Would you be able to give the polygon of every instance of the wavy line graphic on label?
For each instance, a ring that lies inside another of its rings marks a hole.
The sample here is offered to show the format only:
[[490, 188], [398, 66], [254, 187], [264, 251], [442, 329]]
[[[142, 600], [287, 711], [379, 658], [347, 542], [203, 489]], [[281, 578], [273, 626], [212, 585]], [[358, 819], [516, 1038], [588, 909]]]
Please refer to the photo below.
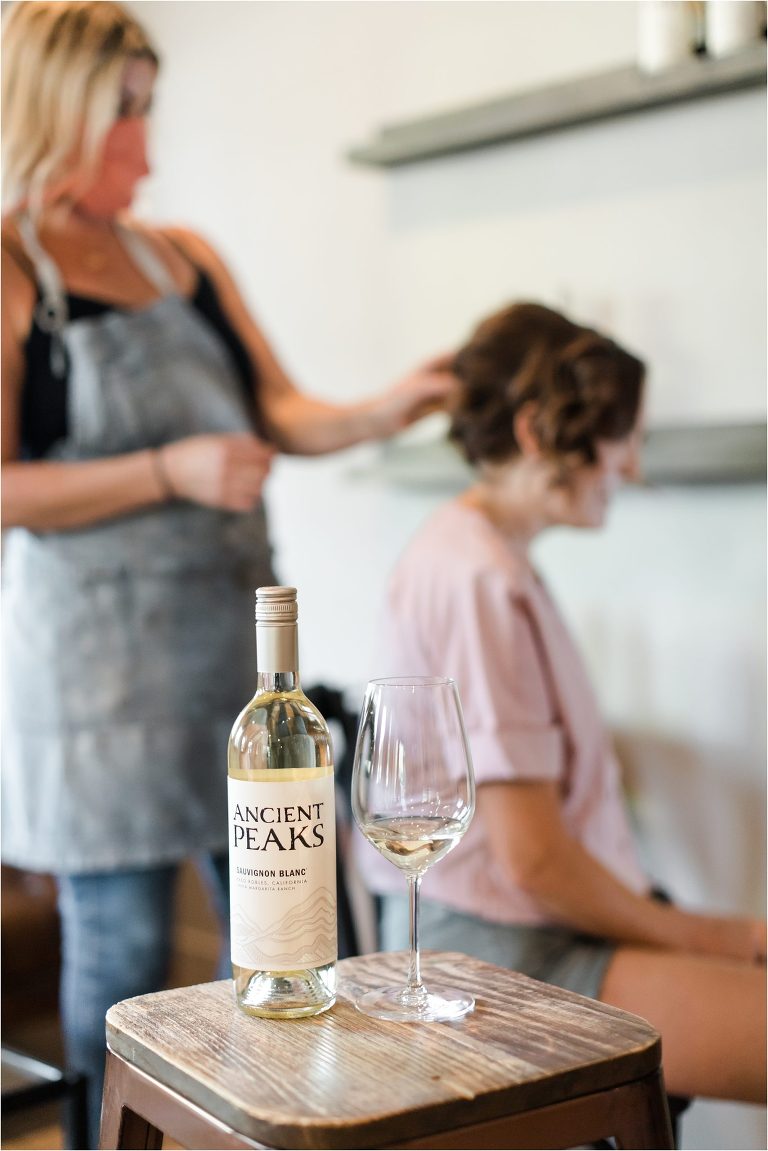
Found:
[[320, 967], [327, 963], [335, 962], [337, 955], [336, 938], [319, 937], [310, 941], [303, 947], [295, 951], [281, 951], [276, 953], [254, 949], [248, 950], [247, 963], [244, 958], [238, 959], [233, 951], [233, 961], [242, 967], [275, 972]]
[[318, 966], [336, 960], [336, 902], [334, 892], [322, 887], [271, 923], [261, 923], [251, 917], [242, 905], [233, 907], [231, 922], [233, 961], [239, 965], [275, 970], [279, 967], [292, 968], [297, 967]]

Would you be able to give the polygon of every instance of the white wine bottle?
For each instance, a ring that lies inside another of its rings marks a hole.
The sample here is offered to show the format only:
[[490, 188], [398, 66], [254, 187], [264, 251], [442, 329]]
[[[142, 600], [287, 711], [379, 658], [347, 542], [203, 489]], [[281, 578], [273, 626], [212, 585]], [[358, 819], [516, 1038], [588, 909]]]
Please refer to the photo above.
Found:
[[335, 1003], [337, 943], [336, 908], [335, 804], [332, 741], [324, 719], [301, 690], [298, 671], [297, 597], [295, 587], [263, 587], [256, 590], [257, 687], [255, 695], [234, 723], [228, 747], [229, 835], [232, 964], [236, 1003], [250, 1015], [277, 1017], [300, 1017], [320, 1013]]

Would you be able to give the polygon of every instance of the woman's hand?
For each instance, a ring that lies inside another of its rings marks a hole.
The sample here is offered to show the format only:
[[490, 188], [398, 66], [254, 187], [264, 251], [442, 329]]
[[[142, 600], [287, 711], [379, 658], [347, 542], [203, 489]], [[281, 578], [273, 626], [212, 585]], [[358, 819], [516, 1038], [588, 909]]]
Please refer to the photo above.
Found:
[[301, 392], [280, 375], [275, 367], [261, 371], [262, 388], [260, 407], [269, 428], [270, 437], [280, 450], [288, 454], [315, 455], [343, 449], [363, 442], [388, 438], [431, 412], [449, 409], [458, 382], [451, 370], [452, 355], [448, 354], [428, 361], [383, 392], [355, 403], [332, 404]]
[[166, 481], [169, 495], [219, 509], [244, 512], [252, 510], [260, 500], [264, 482], [267, 476], [275, 453], [272, 447], [255, 436], [244, 434], [206, 434], [187, 438], [167, 444], [159, 450], [158, 471], [161, 479]]
[[713, 916], [692, 912], [680, 912], [682, 929], [680, 946], [695, 953], [762, 965], [766, 963], [766, 922], [760, 919], [735, 916]]
[[163, 233], [196, 264], [203, 268], [211, 278], [224, 311], [250, 355], [258, 382], [258, 406], [272, 442], [286, 454], [318, 455], [344, 449], [369, 440], [387, 438], [432, 412], [448, 408], [458, 383], [452, 372], [453, 353], [449, 353], [432, 359], [421, 365], [397, 383], [376, 396], [352, 403], [332, 403], [308, 394], [297, 387], [283, 368], [269, 342], [250, 313], [230, 272], [216, 251], [201, 237], [185, 229], [171, 229]]
[[448, 353], [425, 362], [383, 393], [369, 401], [368, 407], [373, 426], [373, 434], [377, 439], [391, 436], [414, 422], [433, 412], [447, 409], [455, 392], [458, 382], [452, 371], [453, 353]]

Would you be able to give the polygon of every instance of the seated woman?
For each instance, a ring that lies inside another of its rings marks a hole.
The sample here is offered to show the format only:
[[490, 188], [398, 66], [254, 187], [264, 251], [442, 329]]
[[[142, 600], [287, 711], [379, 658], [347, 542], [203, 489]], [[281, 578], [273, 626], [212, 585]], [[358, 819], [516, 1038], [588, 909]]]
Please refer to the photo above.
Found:
[[[485, 320], [455, 359], [461, 386], [451, 434], [477, 472], [475, 485], [432, 515], [409, 545], [390, 579], [384, 622], [388, 674], [452, 675], [459, 683], [477, 779], [477, 811], [467, 836], [424, 880], [421, 927], [424, 947], [463, 951], [603, 1001], [648, 1019], [662, 1034], [667, 1089], [678, 1094], [763, 1102], [765, 1086], [765, 922], [695, 913], [656, 900], [636, 857], [622, 801], [618, 768], [581, 660], [554, 603], [528, 557], [536, 534], [553, 525], [599, 528], [618, 483], [637, 474], [644, 381], [644, 365], [609, 339], [535, 304], [516, 304]], [[359, 856], [370, 887], [383, 896], [383, 946], [393, 948], [406, 945], [408, 914], [399, 873], [364, 843]]]

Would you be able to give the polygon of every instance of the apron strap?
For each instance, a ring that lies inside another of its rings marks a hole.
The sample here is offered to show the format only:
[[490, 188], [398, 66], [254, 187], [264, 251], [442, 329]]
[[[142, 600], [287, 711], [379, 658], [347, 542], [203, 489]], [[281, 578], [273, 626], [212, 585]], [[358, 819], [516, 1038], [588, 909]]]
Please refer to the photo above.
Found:
[[67, 297], [58, 267], [40, 243], [32, 218], [27, 212], [19, 218], [18, 228], [24, 247], [33, 265], [41, 296], [36, 306], [34, 316], [39, 328], [51, 336], [50, 362], [53, 375], [60, 378], [66, 376], [67, 362], [62, 333], [68, 321]]
[[[33, 265], [41, 296], [35, 310], [35, 319], [40, 329], [51, 336], [51, 370], [56, 377], [63, 378], [67, 371], [67, 361], [63, 333], [69, 319], [67, 297], [62, 277], [57, 265], [40, 243], [34, 223], [30, 215], [26, 213], [20, 217], [18, 226], [23, 245]], [[144, 236], [135, 230], [118, 223], [115, 226], [116, 235], [137, 267], [162, 296], [176, 294], [177, 287], [168, 269]]]
[[130, 257], [142, 273], [154, 286], [161, 296], [166, 296], [176, 294], [178, 290], [176, 283], [162, 260], [157, 254], [147, 239], [139, 232], [120, 223], [115, 223], [115, 233], [126, 249]]

